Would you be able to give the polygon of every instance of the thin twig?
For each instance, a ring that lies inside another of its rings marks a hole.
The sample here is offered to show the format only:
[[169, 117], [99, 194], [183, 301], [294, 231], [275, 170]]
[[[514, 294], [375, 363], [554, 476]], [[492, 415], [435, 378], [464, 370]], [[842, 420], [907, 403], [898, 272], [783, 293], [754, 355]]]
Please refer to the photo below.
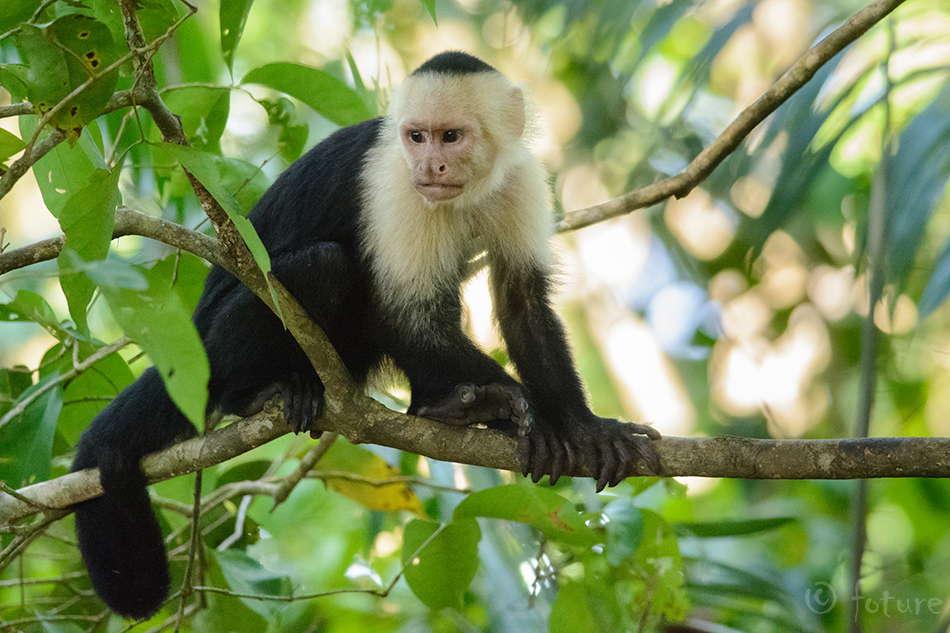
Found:
[[594, 206], [569, 212], [558, 225], [558, 232], [571, 231], [656, 204], [671, 197], [681, 198], [688, 194], [700, 183], [729, 155], [733, 152], [752, 130], [810, 80], [819, 69], [841, 51], [902, 4], [906, 0], [878, 0], [857, 13], [842, 26], [830, 34], [795, 62], [763, 95], [747, 108], [708, 146], [678, 174], [632, 192], [622, 197]]
[[28, 396], [22, 399], [0, 419], [0, 431], [6, 425], [21, 415], [29, 405], [57, 386], [69, 380], [82, 373], [96, 362], [123, 348], [130, 343], [131, 339], [124, 337], [104, 346], [79, 363], [75, 363], [72, 369], [63, 373], [41, 386]]

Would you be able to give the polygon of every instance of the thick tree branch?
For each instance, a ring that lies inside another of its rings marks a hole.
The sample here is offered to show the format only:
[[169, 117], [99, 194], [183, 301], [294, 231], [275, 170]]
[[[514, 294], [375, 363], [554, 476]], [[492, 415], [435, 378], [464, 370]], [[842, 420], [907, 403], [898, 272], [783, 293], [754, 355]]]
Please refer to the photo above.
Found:
[[[663, 476], [688, 476], [757, 479], [846, 479], [902, 477], [950, 477], [950, 438], [885, 438], [826, 440], [767, 440], [724, 436], [709, 438], [666, 438], [654, 442], [660, 457]], [[323, 431], [340, 433], [352, 442], [387, 446], [441, 460], [514, 471], [520, 470], [516, 440], [498, 431], [452, 427], [394, 412], [373, 401], [363, 401], [338, 414], [327, 414], [319, 421]], [[289, 432], [277, 405], [256, 416], [223, 427], [205, 437], [192, 439], [145, 458], [142, 467], [152, 482], [168, 479], [219, 464]], [[97, 470], [87, 470], [19, 489], [19, 495], [36, 501], [36, 507], [5, 493], [0, 493], [0, 530], [45, 508], [61, 508], [101, 494]], [[644, 468], [636, 467], [629, 476], [650, 475]], [[589, 477], [583, 466], [571, 475]]]
[[[113, 239], [131, 235], [147, 237], [201, 257], [213, 264], [223, 265], [227, 263], [220, 255], [216, 240], [205, 235], [188, 229], [176, 223], [151, 216], [123, 206], [116, 209]], [[60, 236], [0, 254], [0, 274], [57, 258], [65, 242], [65, 236]]]
[[819, 69], [852, 42], [856, 40], [905, 1], [903, 0], [878, 0], [859, 12], [802, 56], [758, 99], [741, 113], [735, 120], [680, 173], [620, 197], [595, 206], [570, 212], [558, 224], [559, 233], [574, 230], [656, 204], [671, 197], [682, 198], [692, 191], [729, 155], [733, 152], [752, 130], [810, 80]]

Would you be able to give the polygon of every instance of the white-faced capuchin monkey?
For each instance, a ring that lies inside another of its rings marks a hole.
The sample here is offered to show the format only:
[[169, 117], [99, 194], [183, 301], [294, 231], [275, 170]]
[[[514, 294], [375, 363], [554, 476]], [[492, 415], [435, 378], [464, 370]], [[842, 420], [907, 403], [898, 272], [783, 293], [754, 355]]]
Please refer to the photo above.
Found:
[[[621, 482], [630, 465], [640, 461], [659, 473], [658, 457], [650, 441], [660, 435], [649, 426], [596, 417], [589, 409], [560, 322], [550, 306], [552, 216], [547, 175], [529, 147], [530, 112], [520, 89], [489, 65], [467, 54], [447, 51], [422, 64], [394, 93], [387, 115], [337, 131], [288, 167], [248, 215], [269, 252], [274, 273], [323, 329], [355, 379], [362, 382], [386, 358], [404, 372], [411, 386], [410, 413], [454, 425], [483, 424], [517, 434], [522, 470], [536, 481], [548, 473], [552, 483], [579, 463], [587, 466], [601, 488]], [[80, 549], [95, 589], [114, 612], [136, 620], [156, 613], [169, 593], [170, 579], [161, 529], [150, 504], [139, 458], [196, 433], [194, 428], [172, 402], [158, 373], [151, 368], [104, 409], [81, 436], [73, 470], [100, 467], [104, 496], [76, 505], [76, 526]], [[210, 359], [209, 409], [246, 416], [259, 411], [269, 396], [282, 394], [286, 419], [296, 432], [312, 429], [322, 412], [324, 387], [313, 367], [276, 315], [223, 268], [213, 268], [193, 318]], [[486, 252], [496, 317], [521, 382], [517, 382], [463, 333], [460, 288], [472, 258]]]

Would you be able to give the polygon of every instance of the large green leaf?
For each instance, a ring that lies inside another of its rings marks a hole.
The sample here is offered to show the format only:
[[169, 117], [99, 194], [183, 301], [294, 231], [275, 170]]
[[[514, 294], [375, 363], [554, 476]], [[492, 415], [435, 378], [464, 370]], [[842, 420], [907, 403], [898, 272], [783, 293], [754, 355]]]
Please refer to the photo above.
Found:
[[24, 149], [25, 143], [19, 137], [4, 129], [0, 129], [0, 165], [11, 157]]
[[19, 290], [13, 300], [5, 304], [0, 304], [0, 321], [28, 321], [36, 323], [45, 329], [54, 336], [61, 340], [66, 338], [67, 334], [52, 308], [45, 298], [29, 290]]
[[[214, 553], [215, 559], [220, 566], [223, 575], [232, 591], [242, 594], [269, 596], [291, 596], [292, 590], [289, 578], [266, 569], [256, 560], [239, 551], [227, 550]], [[242, 602], [249, 608], [268, 620], [278, 616], [284, 607], [284, 603], [257, 599], [241, 598]]]
[[99, 360], [69, 382], [64, 391], [62, 409], [57, 428], [71, 446], [76, 443], [82, 430], [86, 428], [95, 416], [100, 411], [126, 387], [134, 381], [134, 376], [128, 364], [119, 353], [113, 353]]
[[200, 181], [222, 207], [233, 222], [253, 255], [258, 266], [266, 273], [270, 270], [270, 262], [268, 253], [252, 225], [244, 216], [243, 212], [231, 192], [225, 185], [223, 174], [224, 169], [213, 155], [191, 147], [164, 143], [154, 147], [157, 151], [167, 153]]
[[28, 70], [26, 66], [22, 64], [0, 64], [0, 85], [10, 93], [14, 102], [19, 102], [26, 99], [28, 93], [27, 84]]
[[66, 237], [66, 243], [58, 259], [60, 266], [60, 283], [67, 300], [71, 317], [80, 331], [87, 333], [86, 311], [95, 289], [95, 284], [83, 272], [70, 271], [67, 252], [74, 251], [83, 261], [94, 261], [104, 259], [108, 253], [113, 233], [115, 210], [122, 200], [117, 184], [121, 169], [121, 163], [111, 171], [99, 170], [91, 176], [91, 184], [75, 193], [65, 204], [59, 216], [60, 225]]
[[30, 19], [33, 14], [40, 5], [40, 0], [3, 0], [3, 9], [0, 13], [0, 34], [10, 31], [20, 23]]
[[695, 522], [684, 522], [675, 524], [674, 528], [678, 534], [706, 538], [745, 536], [772, 530], [796, 522], [795, 517], [775, 517], [773, 518], [755, 519], [732, 521]]
[[549, 620], [549, 629], [551, 633], [559, 633], [602, 632], [623, 630], [617, 601], [608, 583], [598, 579], [584, 578], [585, 582], [565, 582], [560, 585], [557, 596], [552, 605]]
[[13, 368], [0, 368], [0, 417], [6, 414], [14, 405], [24, 391], [33, 386], [32, 373], [27, 367], [20, 365]]
[[430, 608], [435, 610], [447, 607], [460, 607], [465, 593], [474, 577], [478, 567], [478, 544], [482, 532], [473, 518], [454, 521], [443, 526], [437, 522], [418, 520], [411, 521], [406, 527], [403, 539], [402, 558], [407, 583], [417, 597]]
[[118, 69], [102, 72], [120, 57], [108, 27], [94, 18], [80, 14], [69, 14], [41, 27], [31, 24], [22, 24], [16, 37], [17, 46], [28, 67], [28, 97], [41, 115], [48, 112], [65, 99], [70, 93], [89, 80], [94, 79], [91, 84], [57, 111], [50, 123], [74, 141], [83, 126], [97, 117], [112, 96], [118, 79]]
[[607, 520], [605, 527], [607, 537], [605, 550], [608, 562], [612, 565], [617, 566], [630, 559], [640, 544], [644, 529], [642, 512], [630, 499], [620, 498], [608, 504], [604, 509], [604, 514]]
[[109, 305], [113, 316], [125, 332], [145, 350], [161, 374], [171, 398], [183, 413], [199, 428], [203, 423], [206, 404], [209, 368], [205, 352], [188, 310], [184, 306], [180, 297], [172, 288], [168, 277], [160, 270], [143, 270], [116, 258], [98, 262], [86, 263], [74, 255], [71, 264], [76, 270], [85, 270], [98, 285]]
[[321, 70], [296, 63], [272, 63], [251, 70], [242, 78], [241, 84], [254, 83], [264, 85], [289, 95], [306, 104], [328, 120], [341, 126], [348, 126], [371, 118], [372, 114], [357, 92], [338, 79]]
[[226, 87], [186, 86], [166, 92], [162, 96], [169, 109], [180, 117], [183, 129], [189, 140], [194, 147], [217, 155], [221, 154], [220, 139], [225, 129], [229, 117], [231, 90]]
[[477, 517], [498, 518], [521, 522], [536, 528], [551, 539], [574, 545], [591, 546], [604, 541], [586, 522], [585, 517], [574, 510], [571, 504], [562, 496], [551, 490], [537, 486], [511, 484], [483, 490], [470, 495], [458, 505], [453, 515], [454, 519]]

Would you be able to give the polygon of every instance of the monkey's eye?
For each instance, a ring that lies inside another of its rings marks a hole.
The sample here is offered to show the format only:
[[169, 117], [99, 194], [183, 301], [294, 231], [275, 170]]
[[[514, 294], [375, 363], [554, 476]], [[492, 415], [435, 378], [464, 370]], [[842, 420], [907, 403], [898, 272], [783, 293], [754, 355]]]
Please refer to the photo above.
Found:
[[412, 142], [417, 144], [421, 144], [425, 142], [425, 135], [420, 131], [411, 131], [408, 136]]
[[461, 130], [448, 130], [443, 133], [442, 141], [448, 144], [455, 143], [459, 141], [461, 137]]

